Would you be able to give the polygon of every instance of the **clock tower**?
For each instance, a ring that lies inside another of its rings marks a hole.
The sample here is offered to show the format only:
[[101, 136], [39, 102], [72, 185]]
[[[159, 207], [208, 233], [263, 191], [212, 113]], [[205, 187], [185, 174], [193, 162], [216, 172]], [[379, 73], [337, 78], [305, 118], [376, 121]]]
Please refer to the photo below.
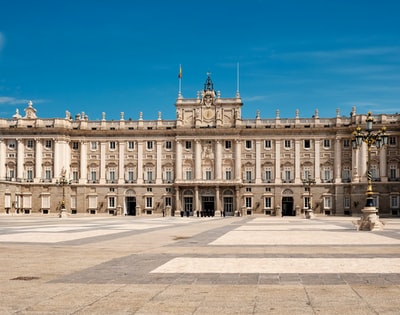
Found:
[[238, 92], [235, 98], [221, 98], [220, 93], [214, 90], [214, 85], [211, 79], [211, 74], [207, 72], [207, 78], [203, 90], [198, 92], [196, 99], [186, 99], [181, 96], [179, 96], [176, 102], [177, 118], [177, 127], [196, 128], [211, 128], [232, 127], [240, 125], [241, 119], [241, 112], [242, 102]]

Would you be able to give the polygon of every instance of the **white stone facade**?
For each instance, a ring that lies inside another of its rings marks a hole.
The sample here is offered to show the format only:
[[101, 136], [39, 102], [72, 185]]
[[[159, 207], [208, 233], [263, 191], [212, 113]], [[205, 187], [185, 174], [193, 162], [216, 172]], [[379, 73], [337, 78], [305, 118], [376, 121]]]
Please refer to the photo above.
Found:
[[[144, 121], [141, 114], [138, 120], [126, 120], [122, 112], [119, 121], [107, 121], [104, 113], [101, 121], [90, 121], [83, 112], [72, 118], [68, 111], [64, 119], [42, 119], [37, 117], [36, 111], [30, 102], [23, 117], [17, 112], [12, 119], [0, 119], [0, 213], [58, 213], [63, 199], [67, 210], [71, 214], [167, 215], [224, 215], [250, 215], [256, 213], [270, 215], [301, 215], [310, 203], [316, 214], [339, 215], [358, 215], [365, 202], [367, 148], [353, 149], [351, 140], [354, 129], [365, 124], [366, 114], [357, 115], [354, 108], [350, 116], [340, 116], [339, 110], [334, 118], [319, 118], [317, 110], [312, 118], [300, 118], [297, 110], [294, 119], [281, 118], [278, 110], [274, 119], [262, 119], [258, 111], [254, 120], [241, 117], [242, 101], [239, 92], [234, 98], [223, 98], [215, 90], [209, 76], [202, 91], [193, 99], [184, 98], [179, 94], [175, 104], [176, 120], [163, 120], [159, 112], [157, 120]], [[372, 148], [371, 168], [374, 180], [374, 196], [380, 215], [400, 215], [400, 115], [374, 114], [376, 130], [386, 125], [390, 143], [382, 149]], [[314, 178], [316, 183], [308, 186], [302, 182], [306, 178]]]

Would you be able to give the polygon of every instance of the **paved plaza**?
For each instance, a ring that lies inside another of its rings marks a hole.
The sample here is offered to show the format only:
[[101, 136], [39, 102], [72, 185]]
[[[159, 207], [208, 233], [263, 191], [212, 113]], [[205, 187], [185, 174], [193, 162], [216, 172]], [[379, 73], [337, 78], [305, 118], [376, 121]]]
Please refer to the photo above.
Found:
[[163, 217], [71, 216], [67, 217], [23, 215], [1, 215], [0, 223], [0, 314], [292, 314], [400, 314], [400, 219], [391, 218], [385, 219], [385, 230], [370, 232], [356, 230], [352, 222], [359, 218], [352, 217], [317, 217], [312, 220], [296, 217], [249, 216], [245, 217]]

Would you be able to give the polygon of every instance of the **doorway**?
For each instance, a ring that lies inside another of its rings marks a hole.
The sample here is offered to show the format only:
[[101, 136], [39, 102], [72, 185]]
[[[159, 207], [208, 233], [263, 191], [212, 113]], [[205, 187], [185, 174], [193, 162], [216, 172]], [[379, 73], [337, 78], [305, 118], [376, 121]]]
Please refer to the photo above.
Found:
[[202, 199], [202, 209], [205, 216], [214, 216], [215, 212], [214, 203], [214, 196], [203, 196]]
[[136, 197], [126, 197], [126, 208], [127, 212], [126, 213], [127, 215], [136, 216]]
[[282, 197], [282, 216], [295, 216], [294, 203], [293, 197]]

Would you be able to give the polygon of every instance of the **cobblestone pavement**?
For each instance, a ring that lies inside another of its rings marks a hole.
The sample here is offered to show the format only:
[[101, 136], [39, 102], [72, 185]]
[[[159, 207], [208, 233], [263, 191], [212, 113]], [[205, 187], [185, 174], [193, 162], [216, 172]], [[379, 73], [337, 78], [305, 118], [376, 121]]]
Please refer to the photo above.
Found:
[[356, 231], [352, 223], [358, 218], [342, 217], [317, 217], [311, 220], [295, 217], [280, 218], [264, 216], [199, 218], [195, 217], [127, 217], [73, 216], [67, 217], [23, 215], [17, 216], [1, 215], [0, 223], [0, 314], [241, 314], [400, 314], [400, 219], [386, 219], [385, 231], [372, 232]]

